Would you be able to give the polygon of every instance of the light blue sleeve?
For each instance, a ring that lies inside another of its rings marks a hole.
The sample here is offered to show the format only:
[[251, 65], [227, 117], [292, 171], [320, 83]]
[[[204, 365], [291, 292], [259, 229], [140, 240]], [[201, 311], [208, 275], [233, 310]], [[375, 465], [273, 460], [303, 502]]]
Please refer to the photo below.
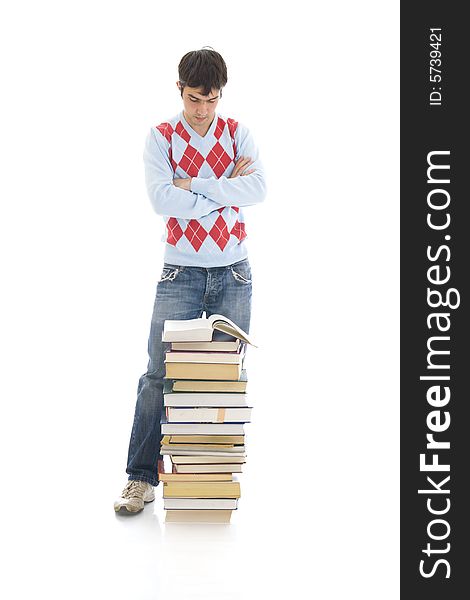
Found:
[[259, 156], [259, 152], [248, 129], [239, 123], [235, 135], [235, 139], [237, 151], [235, 162], [242, 156], [251, 158], [253, 162], [247, 170], [255, 169], [255, 172], [249, 175], [230, 178], [223, 176], [219, 178], [212, 177], [208, 178], [194, 177], [191, 182], [191, 191], [205, 196], [216, 202], [220, 206], [233, 206], [242, 207], [257, 204], [263, 201], [266, 195], [265, 173]]
[[174, 174], [169, 157], [169, 143], [157, 129], [152, 128], [147, 137], [144, 152], [145, 179], [148, 194], [152, 205], [156, 213], [163, 216], [187, 219], [198, 219], [220, 208], [219, 204], [203, 195], [184, 190], [173, 185]]

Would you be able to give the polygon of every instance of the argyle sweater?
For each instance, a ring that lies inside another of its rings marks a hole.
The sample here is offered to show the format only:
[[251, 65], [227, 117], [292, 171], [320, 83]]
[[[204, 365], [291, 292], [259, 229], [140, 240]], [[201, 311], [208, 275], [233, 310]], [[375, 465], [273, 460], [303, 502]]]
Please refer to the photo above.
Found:
[[[205, 136], [201, 136], [190, 127], [182, 112], [166, 122], [151, 128], [146, 141], [144, 153], [145, 176], [148, 195], [155, 211], [164, 217], [166, 226], [164, 262], [177, 265], [211, 267], [230, 265], [247, 257], [245, 223], [242, 208], [262, 202], [266, 194], [264, 173], [257, 149], [247, 128], [232, 119], [227, 119], [217, 114]], [[229, 178], [236, 161], [240, 156], [251, 157], [254, 162], [248, 169], [256, 169], [253, 174]], [[192, 177], [190, 192], [172, 185], [173, 179]]]

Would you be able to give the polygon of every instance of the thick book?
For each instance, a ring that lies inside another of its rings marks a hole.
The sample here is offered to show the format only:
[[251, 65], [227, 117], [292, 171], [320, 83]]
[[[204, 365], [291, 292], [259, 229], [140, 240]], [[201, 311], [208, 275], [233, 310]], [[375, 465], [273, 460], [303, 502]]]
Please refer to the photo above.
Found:
[[168, 455], [172, 452], [185, 452], [185, 451], [193, 453], [209, 454], [216, 453], [214, 454], [223, 453], [231, 454], [236, 453], [241, 453], [245, 452], [245, 445], [211, 444], [165, 444], [161, 443], [161, 451], [167, 451]]
[[167, 342], [182, 342], [205, 341], [207, 342], [212, 340], [214, 330], [218, 330], [252, 345], [255, 346], [244, 331], [228, 318], [219, 314], [214, 314], [206, 318], [200, 318], [188, 320], [166, 320], [164, 324], [164, 328], [162, 336], [162, 341]]
[[165, 352], [165, 362], [201, 363], [242, 364], [245, 353], [246, 344], [242, 344], [237, 351], [229, 352], [201, 351], [176, 351], [170, 350]]
[[161, 430], [162, 434], [175, 435], [181, 434], [186, 435], [196, 434], [211, 435], [223, 434], [228, 435], [244, 435], [244, 423], [167, 423], [163, 422], [161, 426]]
[[201, 380], [197, 379], [189, 380], [178, 380], [173, 382], [172, 389], [173, 392], [203, 392], [240, 393], [244, 393], [247, 389], [247, 374], [245, 369], [242, 369], [240, 377], [238, 381], [232, 380], [231, 381], [223, 380], [216, 381], [212, 380]]
[[241, 341], [240, 339], [236, 339], [231, 341], [187, 342], [171, 342], [171, 350], [182, 351], [213, 351], [224, 352], [237, 351], [240, 345]]
[[243, 464], [227, 463], [226, 464], [220, 463], [218, 464], [177, 464], [173, 465], [176, 473], [189, 473], [193, 474], [202, 473], [242, 473]]
[[167, 509], [236, 509], [237, 507], [238, 499], [224, 498], [164, 498], [164, 508]]
[[164, 521], [171, 522], [198, 523], [202, 522], [207, 523], [229, 523], [232, 514], [232, 510], [227, 510], [223, 509], [219, 510], [213, 509], [179, 510], [167, 509], [165, 513], [166, 517]]
[[244, 444], [244, 435], [166, 435], [162, 437], [161, 443], [164, 444], [223, 444], [233, 445], [240, 444]]
[[185, 456], [171, 455], [170, 457], [173, 464], [237, 464], [237, 463], [241, 464], [246, 462], [246, 455], [238, 456], [207, 456], [199, 455]]
[[173, 380], [164, 380], [164, 405], [175, 407], [248, 407], [248, 394], [244, 393], [201, 393], [193, 392], [189, 393], [179, 392], [172, 392], [173, 384]]
[[190, 379], [213, 380], [230, 380], [239, 381], [242, 368], [242, 364], [210, 363], [195, 363], [169, 362], [165, 359], [165, 377], [172, 379]]
[[189, 450], [178, 450], [171, 448], [165, 447], [161, 447], [160, 452], [161, 455], [179, 456], [202, 456], [215, 457], [246, 456], [246, 452], [234, 452], [212, 451], [203, 451], [199, 450], [195, 451]]
[[244, 423], [167, 423], [165, 412], [164, 414], [163, 412], [161, 422], [161, 431], [163, 435], [189, 435], [193, 434], [212, 435], [244, 435]]
[[252, 407], [195, 407], [166, 407], [167, 422], [172, 423], [243, 423], [250, 422]]
[[200, 473], [196, 474], [192, 473], [159, 473], [158, 476], [159, 481], [165, 482], [178, 481], [232, 481], [232, 473]]
[[230, 482], [174, 482], [164, 482], [163, 487], [163, 498], [216, 498], [240, 498], [240, 482]]

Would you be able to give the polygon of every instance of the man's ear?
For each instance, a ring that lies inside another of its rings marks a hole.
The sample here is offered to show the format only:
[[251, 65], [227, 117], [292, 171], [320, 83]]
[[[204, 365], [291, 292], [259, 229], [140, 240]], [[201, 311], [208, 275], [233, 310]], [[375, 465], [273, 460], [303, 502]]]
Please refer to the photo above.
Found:
[[183, 87], [181, 86], [180, 81], [177, 81], [176, 83], [177, 87], [181, 94], [181, 97], [183, 92]]

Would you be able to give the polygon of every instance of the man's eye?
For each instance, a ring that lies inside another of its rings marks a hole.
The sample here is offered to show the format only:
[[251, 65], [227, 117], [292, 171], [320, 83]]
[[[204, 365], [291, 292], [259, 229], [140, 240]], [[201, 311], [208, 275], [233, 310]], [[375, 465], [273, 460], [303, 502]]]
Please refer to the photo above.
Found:
[[197, 100], [193, 98], [190, 98], [190, 101], [193, 102], [197, 102]]

